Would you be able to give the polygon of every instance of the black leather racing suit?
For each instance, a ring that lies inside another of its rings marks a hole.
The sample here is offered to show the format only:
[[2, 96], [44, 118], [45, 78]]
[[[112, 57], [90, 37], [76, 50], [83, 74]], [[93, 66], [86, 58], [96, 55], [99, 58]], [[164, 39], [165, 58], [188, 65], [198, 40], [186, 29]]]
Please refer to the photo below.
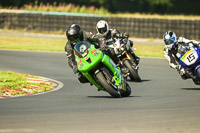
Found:
[[[125, 38], [129, 36], [127, 34], [123, 34], [118, 31], [119, 30], [113, 29], [109, 29], [109, 32], [105, 35], [103, 35], [98, 33], [93, 37], [96, 38], [97, 38], [100, 42], [102, 38], [105, 38], [107, 46], [108, 45], [110, 44], [108, 43], [113, 43], [113, 38]], [[135, 60], [136, 59], [138, 62], [138, 63], [135, 64], [138, 64], [139, 63], [139, 56], [138, 58], [133, 51], [132, 46], [133, 46], [133, 43], [130, 39], [130, 45], [131, 47], [129, 48], [128, 49], [131, 54]], [[118, 58], [117, 60], [115, 53], [113, 49], [110, 49], [110, 52], [112, 53], [105, 53], [107, 54], [111, 57], [116, 64], [118, 64], [119, 60]], [[102, 45], [101, 41], [100, 43], [97, 44], [101, 44], [100, 45], [99, 47], [101, 48], [105, 46], [100, 46]]]
[[[90, 81], [86, 80], [88, 79], [84, 77], [81, 72], [78, 72], [77, 64], [75, 60], [75, 56], [73, 51], [74, 47], [75, 43], [74, 45], [70, 40], [66, 43], [65, 50], [65, 52], [68, 58], [68, 62], [69, 66], [73, 69], [74, 73], [78, 73], [78, 80], [82, 83], [86, 83]], [[93, 39], [94, 34], [90, 32], [84, 31], [83, 30], [83, 35], [81, 39], [79, 40], [82, 41], [87, 41], [91, 43], [97, 41], [94, 37]]]

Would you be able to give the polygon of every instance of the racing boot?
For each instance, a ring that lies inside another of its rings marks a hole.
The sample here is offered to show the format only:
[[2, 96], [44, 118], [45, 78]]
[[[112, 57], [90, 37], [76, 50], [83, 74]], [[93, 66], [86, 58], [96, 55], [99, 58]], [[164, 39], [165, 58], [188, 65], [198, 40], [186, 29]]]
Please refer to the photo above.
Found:
[[137, 67], [139, 64], [140, 58], [139, 57], [134, 54], [136, 53], [131, 53], [132, 57], [133, 55], [134, 61]]
[[182, 68], [178, 71], [182, 79], [185, 80], [189, 78], [189, 77], [188, 73], [187, 75], [185, 70], [186, 69]]
[[131, 47], [129, 51], [130, 51], [131, 54], [134, 59], [135, 64], [138, 66], [139, 64], [140, 58], [137, 56], [135, 54], [132, 47]]
[[135, 61], [136, 65], [139, 65], [140, 58], [137, 56], [135, 56]]
[[186, 74], [182, 74], [184, 75], [181, 75], [181, 77], [184, 81], [185, 80], [189, 78]]
[[78, 74], [78, 79], [80, 83], [90, 83], [88, 79], [80, 72]]

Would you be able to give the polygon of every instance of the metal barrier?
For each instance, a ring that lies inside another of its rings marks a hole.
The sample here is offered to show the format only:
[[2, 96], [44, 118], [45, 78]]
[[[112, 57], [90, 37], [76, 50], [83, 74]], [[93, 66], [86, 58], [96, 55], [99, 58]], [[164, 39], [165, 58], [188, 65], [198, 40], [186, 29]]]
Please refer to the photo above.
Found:
[[200, 20], [179, 20], [157, 19], [151, 19], [127, 18], [109, 17], [87, 16], [58, 15], [52, 14], [47, 14], [39, 13], [41, 14], [33, 13], [16, 13], [0, 12], [0, 28], [17, 29], [33, 30], [44, 31], [65, 31], [69, 25], [75, 23], [80, 25], [83, 30], [90, 31], [96, 34], [96, 24], [99, 20], [103, 19], [109, 22], [109, 28], [114, 28], [118, 30], [123, 33], [125, 32], [130, 34], [130, 36], [142, 38], [161, 38], [166, 31], [171, 30], [175, 32], [179, 36], [183, 36], [190, 39], [200, 40]]

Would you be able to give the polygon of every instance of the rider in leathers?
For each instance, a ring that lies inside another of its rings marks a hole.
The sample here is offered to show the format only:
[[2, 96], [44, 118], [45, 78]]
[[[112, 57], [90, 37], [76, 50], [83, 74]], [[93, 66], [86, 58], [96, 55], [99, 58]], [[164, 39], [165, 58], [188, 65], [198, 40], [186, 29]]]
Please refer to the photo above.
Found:
[[[101, 42], [101, 47], [100, 44], [99, 46], [100, 42], [99, 38], [94, 37], [94, 34], [90, 32], [82, 31], [79, 25], [75, 24], [73, 24], [69, 26], [66, 31], [66, 34], [68, 41], [66, 44], [65, 48], [65, 52], [68, 58], [68, 62], [69, 66], [73, 69], [74, 74], [78, 73], [78, 80], [82, 83], [89, 83], [88, 79], [80, 72], [78, 71], [77, 64], [75, 60], [75, 56], [73, 50], [76, 43], [80, 41], [87, 41], [94, 44], [96, 48], [100, 48], [98, 49], [103, 50], [104, 48], [103, 44]], [[103, 53], [105, 53], [112, 58], [114, 62], [119, 62], [119, 59], [112, 56], [111, 52], [109, 50], [105, 52]], [[119, 67], [121, 67], [120, 65]]]
[[74, 74], [78, 73], [78, 79], [81, 83], [85, 83], [89, 82], [85, 76], [84, 77], [82, 73], [78, 71], [77, 64], [75, 60], [75, 56], [73, 50], [76, 43], [80, 41], [86, 41], [90, 42], [95, 41], [95, 38], [93, 38], [94, 34], [90, 32], [84, 31], [81, 30], [80, 26], [76, 24], [73, 24], [69, 26], [66, 31], [66, 34], [68, 41], [66, 44], [65, 48], [65, 52], [68, 58], [68, 62], [69, 66], [73, 69]]
[[186, 73], [185, 69], [181, 67], [179, 63], [180, 61], [178, 57], [177, 56], [177, 52], [178, 54], [180, 50], [180, 46], [184, 44], [192, 45], [199, 48], [199, 42], [198, 42], [195, 40], [189, 40], [183, 37], [177, 37], [175, 33], [171, 31], [167, 31], [163, 36], [163, 38], [165, 43], [165, 47], [163, 51], [165, 57], [169, 62], [170, 67], [177, 70], [182, 78], [183, 79], [185, 79], [192, 78], [195, 84], [199, 84], [196, 76], [193, 75], [193, 73], [189, 72]]
[[[98, 21], [96, 26], [97, 34], [93, 37], [96, 38], [100, 39], [105, 38], [107, 46], [108, 45], [110, 44], [108, 43], [113, 43], [113, 38], [128, 38], [129, 36], [129, 35], [125, 33], [125, 34], [120, 33], [118, 30], [114, 29], [109, 29], [108, 23], [104, 20], [99, 20], [101, 21]], [[128, 48], [128, 50], [131, 54], [135, 60], [135, 62], [138, 66], [140, 58], [137, 56], [135, 54], [132, 47], [133, 45], [133, 43], [130, 39], [131, 47]], [[114, 51], [111, 51], [111, 53], [114, 54], [112, 55], [116, 57]]]

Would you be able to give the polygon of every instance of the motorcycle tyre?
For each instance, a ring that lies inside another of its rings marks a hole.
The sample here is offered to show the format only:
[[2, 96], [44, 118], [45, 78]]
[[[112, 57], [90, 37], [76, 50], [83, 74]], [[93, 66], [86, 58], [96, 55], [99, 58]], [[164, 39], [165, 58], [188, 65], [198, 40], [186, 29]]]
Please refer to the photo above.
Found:
[[96, 75], [96, 77], [105, 90], [113, 97], [116, 98], [120, 98], [121, 97], [120, 93], [119, 93], [112, 87], [113, 86], [109, 84], [106, 79], [102, 72], [98, 72]]
[[132, 78], [130, 79], [136, 82], [141, 82], [141, 79], [139, 75], [137, 70], [133, 68], [130, 62], [128, 61], [130, 60], [126, 60], [125, 59], [124, 64], [128, 69], [130, 73], [129, 77]]

